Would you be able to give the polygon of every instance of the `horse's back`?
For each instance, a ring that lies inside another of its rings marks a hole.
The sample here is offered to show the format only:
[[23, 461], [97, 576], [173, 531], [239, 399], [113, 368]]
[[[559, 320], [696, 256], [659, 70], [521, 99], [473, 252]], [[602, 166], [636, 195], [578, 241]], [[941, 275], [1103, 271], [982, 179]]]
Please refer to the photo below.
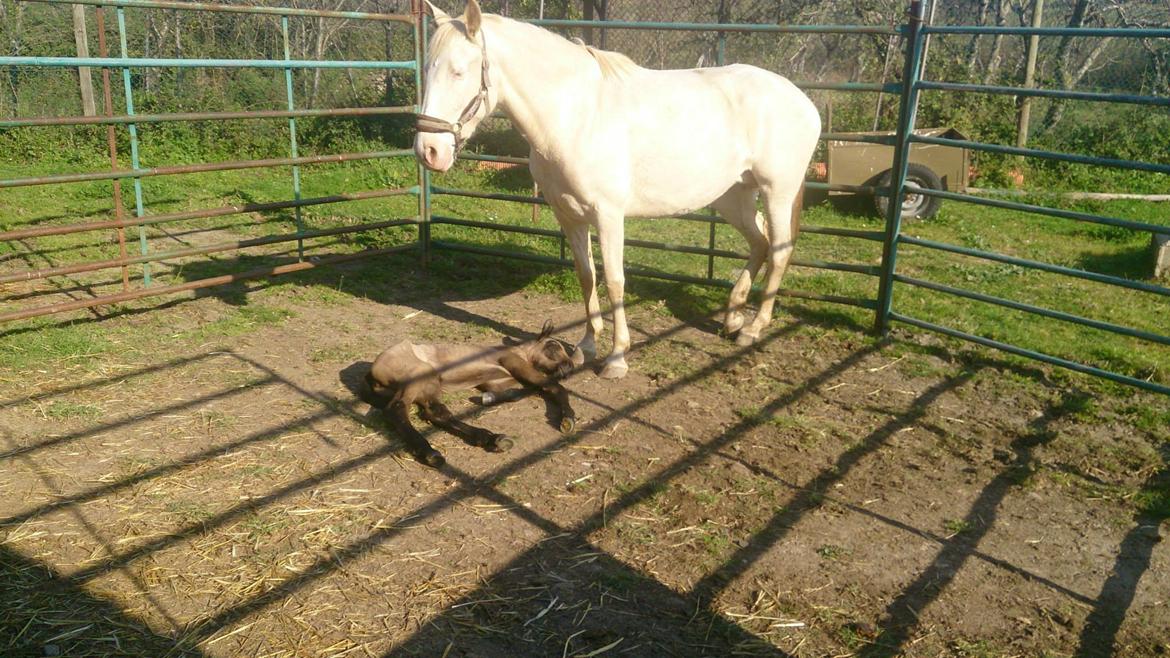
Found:
[[[624, 207], [625, 215], [651, 217], [698, 209], [722, 196], [732, 185], [753, 182], [757, 177], [786, 180], [803, 174], [820, 133], [820, 119], [815, 105], [798, 88], [782, 76], [745, 64], [717, 68], [657, 71], [643, 70], [622, 82], [616, 109], [599, 108], [600, 115], [614, 122], [613, 151], [627, 150], [629, 159], [628, 197]], [[619, 157], [602, 149], [603, 139], [588, 144], [597, 162]]]

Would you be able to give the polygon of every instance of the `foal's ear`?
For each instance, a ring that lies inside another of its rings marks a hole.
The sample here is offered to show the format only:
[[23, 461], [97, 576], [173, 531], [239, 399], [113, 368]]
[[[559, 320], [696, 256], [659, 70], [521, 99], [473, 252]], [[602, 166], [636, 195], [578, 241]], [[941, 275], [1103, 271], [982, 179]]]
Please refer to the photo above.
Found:
[[465, 24], [467, 32], [467, 36], [474, 41], [476, 39], [482, 23], [482, 12], [477, 0], [469, 0], [462, 19]]
[[441, 25], [451, 21], [452, 17], [433, 4], [428, 0], [424, 0], [426, 9], [427, 8], [430, 14], [434, 17], [436, 24]]
[[555, 326], [550, 319], [545, 322], [539, 335], [537, 339], [539, 341], [543, 340], [551, 336], [555, 330]]

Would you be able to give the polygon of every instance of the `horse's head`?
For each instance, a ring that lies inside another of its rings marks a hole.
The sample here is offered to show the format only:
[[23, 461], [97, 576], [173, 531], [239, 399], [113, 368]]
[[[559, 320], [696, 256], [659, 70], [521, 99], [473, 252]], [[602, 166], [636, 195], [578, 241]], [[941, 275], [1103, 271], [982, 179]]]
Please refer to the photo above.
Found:
[[496, 96], [492, 87], [486, 52], [486, 44], [481, 27], [482, 14], [477, 0], [469, 0], [463, 16], [453, 18], [430, 3], [426, 3], [435, 19], [437, 27], [430, 41], [425, 90], [415, 143], [416, 156], [428, 169], [444, 172], [450, 169], [463, 142], [472, 135], [480, 123], [494, 108]]

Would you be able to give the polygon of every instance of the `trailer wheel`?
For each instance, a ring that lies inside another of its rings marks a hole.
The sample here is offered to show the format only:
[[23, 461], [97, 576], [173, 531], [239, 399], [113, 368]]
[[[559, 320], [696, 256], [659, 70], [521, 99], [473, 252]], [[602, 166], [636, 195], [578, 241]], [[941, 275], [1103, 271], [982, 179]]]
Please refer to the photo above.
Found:
[[[903, 198], [901, 218], [905, 220], [910, 219], [929, 219], [937, 213], [941, 204], [941, 199], [931, 196], [907, 192]], [[908, 166], [907, 175], [907, 182], [912, 183], [923, 189], [943, 190], [943, 184], [937, 175], [928, 167], [911, 162]], [[887, 217], [889, 202], [888, 197], [880, 196], [874, 196], [876, 209], [882, 218]], [[892, 171], [885, 171], [878, 180], [878, 185], [884, 187], [891, 185]]]

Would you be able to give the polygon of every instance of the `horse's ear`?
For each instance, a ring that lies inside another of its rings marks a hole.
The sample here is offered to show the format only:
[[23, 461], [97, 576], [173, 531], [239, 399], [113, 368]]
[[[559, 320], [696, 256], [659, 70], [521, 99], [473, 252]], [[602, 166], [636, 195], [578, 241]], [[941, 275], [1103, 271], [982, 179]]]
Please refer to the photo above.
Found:
[[469, 1], [462, 18], [466, 26], [467, 36], [474, 41], [478, 35], [482, 22], [482, 12], [477, 0], [469, 0]]
[[550, 319], [545, 322], [543, 326], [540, 334], [538, 337], [537, 341], [543, 340], [551, 336], [555, 330], [555, 325]]
[[428, 0], [424, 0], [425, 6], [433, 17], [439, 26], [452, 20], [452, 17], [433, 4]]

